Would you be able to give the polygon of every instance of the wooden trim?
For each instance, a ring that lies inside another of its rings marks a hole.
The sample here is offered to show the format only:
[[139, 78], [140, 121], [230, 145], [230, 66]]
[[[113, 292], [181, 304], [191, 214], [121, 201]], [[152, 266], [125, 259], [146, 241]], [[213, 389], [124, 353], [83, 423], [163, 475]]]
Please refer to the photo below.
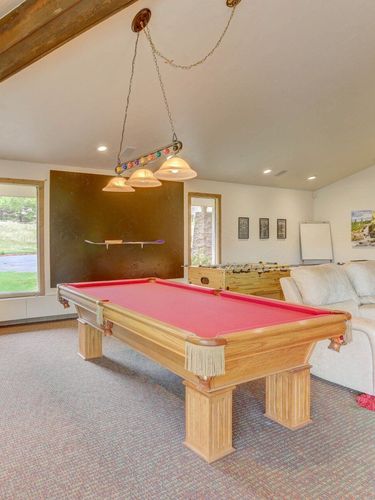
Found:
[[46, 330], [53, 330], [57, 329], [70, 328], [76, 330], [77, 328], [77, 319], [62, 319], [54, 320], [54, 319], [47, 322], [28, 323], [9, 325], [0, 326], [0, 336], [2, 335], [22, 333], [31, 333], [36, 331], [39, 332]]
[[44, 204], [44, 181], [40, 181], [37, 183], [38, 211], [38, 273], [39, 291], [38, 295], [45, 295], [45, 264], [44, 241], [44, 215], [45, 211]]
[[0, 183], [3, 184], [10, 184], [25, 185], [44, 186], [45, 181], [41, 180], [18, 179], [16, 178], [0, 178]]
[[0, 299], [23, 297], [38, 296], [45, 295], [45, 267], [44, 244], [44, 189], [45, 181], [37, 180], [32, 180], [9, 178], [0, 178], [0, 184], [30, 185], [36, 187], [37, 193], [37, 212], [38, 216], [37, 225], [37, 258], [38, 292], [31, 292], [7, 294], [0, 294]]
[[0, 20], [0, 81], [3, 81], [77, 36], [116, 13], [133, 4], [136, 0], [61, 0], [57, 2], [49, 0], [26, 0]]
[[218, 262], [215, 264], [220, 264], [222, 259], [222, 213], [221, 206], [222, 194], [188, 192], [188, 259], [189, 267], [191, 264], [191, 205], [191, 198], [208, 198], [215, 199], [215, 205], [217, 218], [216, 225], [216, 229], [217, 233], [216, 237], [217, 243], [217, 258]]

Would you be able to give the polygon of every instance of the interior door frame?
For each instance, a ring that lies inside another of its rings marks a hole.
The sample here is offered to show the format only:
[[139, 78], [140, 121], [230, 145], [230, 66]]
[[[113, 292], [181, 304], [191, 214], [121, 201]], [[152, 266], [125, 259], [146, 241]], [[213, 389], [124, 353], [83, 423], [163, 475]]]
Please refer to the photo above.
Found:
[[191, 267], [191, 236], [192, 238], [191, 229], [191, 214], [192, 198], [210, 198], [215, 199], [216, 219], [216, 239], [217, 247], [216, 251], [217, 265], [221, 264], [222, 254], [222, 227], [221, 205], [222, 195], [213, 193], [188, 192], [188, 263]]

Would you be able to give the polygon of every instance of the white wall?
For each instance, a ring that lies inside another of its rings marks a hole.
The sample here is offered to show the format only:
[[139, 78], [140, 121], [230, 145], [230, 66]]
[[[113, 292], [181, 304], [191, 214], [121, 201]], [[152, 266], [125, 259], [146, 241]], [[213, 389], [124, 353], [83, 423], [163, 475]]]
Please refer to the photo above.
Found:
[[[188, 240], [187, 236], [188, 220], [188, 192], [194, 192], [218, 194], [222, 194], [222, 263], [245, 263], [263, 261], [277, 262], [287, 264], [300, 264], [299, 225], [301, 221], [313, 220], [313, 198], [311, 192], [297, 190], [272, 188], [239, 184], [199, 180], [197, 179], [185, 183], [185, 264], [188, 264]], [[250, 240], [238, 240], [238, 220], [239, 216], [250, 217]], [[259, 220], [262, 216], [270, 219], [270, 240], [259, 240]], [[276, 218], [287, 218], [287, 240], [277, 240], [276, 233]]]
[[20, 319], [69, 314], [75, 314], [72, 308], [64, 310], [62, 306], [56, 301], [56, 289], [51, 289], [50, 284], [49, 224], [49, 174], [50, 170], [62, 170], [102, 174], [108, 175], [108, 170], [97, 170], [58, 166], [25, 162], [2, 160], [0, 158], [0, 178], [43, 180], [45, 181], [45, 197], [44, 204], [45, 210], [44, 231], [45, 239], [44, 243], [45, 261], [45, 296], [38, 296], [32, 297], [0, 300], [0, 322]]
[[[375, 165], [315, 192], [273, 188], [199, 180], [193, 180], [185, 183], [185, 264], [188, 264], [188, 246], [187, 235], [188, 207], [187, 200], [188, 192], [222, 194], [222, 263], [233, 262], [238, 263], [264, 261], [277, 261], [281, 263], [292, 264], [300, 264], [299, 223], [306, 220], [331, 221], [335, 261], [345, 261], [357, 259], [375, 259], [375, 248], [352, 248], [350, 237], [351, 210], [375, 209]], [[0, 177], [39, 180], [45, 180], [45, 284], [46, 295], [42, 297], [7, 299], [0, 300], [0, 321], [65, 314], [71, 314], [72, 310], [64, 310], [56, 300], [56, 290], [50, 288], [49, 281], [50, 268], [49, 257], [49, 170], [64, 170], [108, 175], [108, 170], [95, 170], [34, 163], [0, 160]], [[250, 240], [237, 240], [238, 220], [240, 216], [250, 217]], [[270, 240], [259, 240], [258, 220], [261, 217], [268, 217], [270, 221]], [[276, 218], [287, 218], [287, 240], [276, 240]]]
[[350, 260], [363, 259], [375, 259], [375, 248], [352, 248], [351, 239], [351, 210], [370, 209], [375, 210], [375, 165], [353, 175], [345, 178], [314, 193], [314, 220], [329, 221], [331, 225], [333, 244], [334, 257], [336, 262], [342, 262]]

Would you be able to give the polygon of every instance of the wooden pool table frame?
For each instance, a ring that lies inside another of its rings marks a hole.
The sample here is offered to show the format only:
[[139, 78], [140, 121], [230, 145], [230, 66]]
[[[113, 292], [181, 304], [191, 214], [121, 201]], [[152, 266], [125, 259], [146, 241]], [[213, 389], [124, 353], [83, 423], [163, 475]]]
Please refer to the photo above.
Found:
[[[308, 362], [316, 341], [330, 339], [337, 351], [351, 315], [347, 313], [337, 313], [299, 321], [223, 335], [213, 339], [203, 339], [191, 333], [106, 301], [100, 301], [103, 308], [103, 325], [97, 325], [97, 313], [98, 301], [82, 292], [67, 285], [58, 285], [59, 301], [67, 308], [71, 301], [76, 307], [78, 315], [79, 353], [86, 360], [102, 357], [102, 333], [112, 335], [184, 379], [185, 390], [186, 436], [184, 444], [208, 462], [212, 462], [234, 451], [232, 444], [232, 393], [238, 384], [265, 377], [266, 387], [265, 416], [290, 429], [297, 429], [310, 423], [310, 366]], [[213, 377], [199, 377], [185, 368], [185, 345], [186, 341], [204, 345], [225, 345], [225, 374]]]

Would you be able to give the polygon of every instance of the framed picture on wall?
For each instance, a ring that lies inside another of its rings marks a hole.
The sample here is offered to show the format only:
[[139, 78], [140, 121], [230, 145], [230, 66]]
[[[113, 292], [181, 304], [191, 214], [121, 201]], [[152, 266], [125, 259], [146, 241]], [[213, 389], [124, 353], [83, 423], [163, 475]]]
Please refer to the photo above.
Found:
[[238, 239], [249, 239], [249, 217], [238, 217]]
[[286, 239], [287, 237], [287, 220], [285, 219], [277, 219], [277, 239]]
[[262, 239], [269, 239], [269, 218], [260, 218], [259, 221], [259, 238]]
[[375, 211], [371, 209], [365, 210], [356, 210], [352, 211], [351, 218], [351, 239], [353, 248], [366, 247], [373, 247], [375, 244]]

